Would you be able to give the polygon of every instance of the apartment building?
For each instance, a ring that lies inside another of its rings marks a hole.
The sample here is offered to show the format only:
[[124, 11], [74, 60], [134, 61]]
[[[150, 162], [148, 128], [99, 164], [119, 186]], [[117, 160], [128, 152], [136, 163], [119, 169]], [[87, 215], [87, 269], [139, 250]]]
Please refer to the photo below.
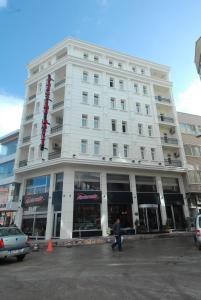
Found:
[[197, 213], [201, 213], [201, 136], [200, 138], [201, 132], [201, 116], [178, 112], [178, 118], [180, 126], [186, 157], [188, 171], [187, 176], [187, 182], [186, 187], [187, 197], [189, 208], [190, 217], [194, 217]]
[[201, 37], [196, 41], [195, 50], [195, 59], [194, 59], [197, 71], [201, 79]]
[[[40, 238], [58, 237], [62, 239], [80, 236], [105, 236], [116, 217], [120, 217], [122, 226], [130, 232], [138, 225], [141, 231], [150, 232], [159, 231], [168, 221], [175, 230], [183, 228], [184, 218], [189, 216], [183, 178], [186, 171], [186, 164], [172, 91], [172, 84], [169, 80], [169, 67], [141, 59], [74, 39], [67, 39], [28, 64], [28, 78], [26, 82], [26, 96], [23, 112], [16, 163], [16, 179], [21, 185], [17, 224], [28, 234]], [[47, 104], [49, 92], [51, 101]]]
[[8, 225], [15, 221], [15, 217], [18, 206], [18, 202], [19, 184], [14, 182], [14, 165], [16, 153], [18, 138], [19, 134], [19, 130], [10, 133], [0, 138], [0, 225]]

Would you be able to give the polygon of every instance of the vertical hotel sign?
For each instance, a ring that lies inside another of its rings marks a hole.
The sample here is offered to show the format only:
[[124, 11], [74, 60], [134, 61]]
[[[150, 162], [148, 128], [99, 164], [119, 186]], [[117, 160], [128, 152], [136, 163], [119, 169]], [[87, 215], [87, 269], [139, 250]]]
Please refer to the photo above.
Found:
[[49, 124], [47, 117], [48, 115], [49, 107], [50, 95], [51, 83], [52, 79], [50, 74], [48, 74], [48, 77], [46, 85], [45, 99], [44, 108], [43, 118], [42, 122], [41, 135], [41, 143], [40, 148], [42, 152], [45, 148], [45, 143], [47, 127]]

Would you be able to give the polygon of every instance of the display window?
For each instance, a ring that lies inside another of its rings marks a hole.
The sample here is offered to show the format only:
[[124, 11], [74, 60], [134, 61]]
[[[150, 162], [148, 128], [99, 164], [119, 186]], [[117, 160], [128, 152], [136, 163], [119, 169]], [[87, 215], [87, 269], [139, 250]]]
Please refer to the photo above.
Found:
[[117, 218], [120, 218], [121, 226], [123, 228], [133, 228], [132, 213], [132, 208], [131, 204], [111, 204], [113, 205], [108, 205], [108, 224], [110, 228], [112, 227], [115, 222]]
[[44, 238], [45, 236], [46, 227], [47, 219], [47, 215], [37, 214], [34, 215], [24, 216], [22, 222], [22, 231], [29, 236], [39, 238]]
[[74, 207], [74, 220], [73, 229], [76, 230], [99, 230], [101, 229], [100, 214], [100, 204], [76, 204]]

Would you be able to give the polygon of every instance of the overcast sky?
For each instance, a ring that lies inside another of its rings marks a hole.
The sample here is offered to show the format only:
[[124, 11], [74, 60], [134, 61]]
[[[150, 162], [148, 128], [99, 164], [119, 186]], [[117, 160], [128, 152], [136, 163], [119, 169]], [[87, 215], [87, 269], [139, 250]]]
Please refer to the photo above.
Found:
[[71, 36], [106, 47], [160, 63], [171, 66], [171, 79], [174, 85], [173, 91], [177, 110], [201, 115], [201, 85], [194, 64], [194, 56], [195, 42], [201, 35], [201, 0], [91, 0], [0, 0], [0, 99], [0, 136], [18, 128], [19, 128], [23, 101], [24, 101], [25, 87], [24, 83], [27, 77], [26, 66], [31, 60], [44, 52], [65, 38]]

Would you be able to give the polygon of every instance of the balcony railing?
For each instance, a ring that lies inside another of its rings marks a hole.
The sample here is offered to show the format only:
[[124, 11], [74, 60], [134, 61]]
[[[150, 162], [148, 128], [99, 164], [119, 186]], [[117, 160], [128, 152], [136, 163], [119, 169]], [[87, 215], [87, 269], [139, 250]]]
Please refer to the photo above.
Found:
[[57, 82], [55, 82], [55, 87], [57, 87], [62, 84], [65, 83], [65, 78]]
[[23, 161], [19, 161], [19, 167], [22, 167], [27, 166], [27, 160], [21, 160]]
[[33, 118], [33, 114], [30, 114], [26, 116], [25, 119], [27, 121], [32, 119]]
[[51, 128], [51, 134], [56, 133], [62, 131], [63, 127], [63, 125], [58, 125]]
[[31, 137], [29, 136], [27, 136], [23, 138], [22, 142], [25, 143], [29, 142]]
[[61, 157], [61, 152], [57, 151], [56, 152], [52, 152], [48, 154], [48, 158], [49, 160], [59, 158]]
[[155, 96], [155, 99], [160, 102], [167, 103], [171, 103], [171, 102], [170, 98], [166, 98], [161, 96]]
[[181, 167], [182, 166], [182, 162], [179, 160], [166, 159], [165, 160], [164, 159], [165, 163], [166, 166], [170, 166]]
[[33, 95], [28, 98], [29, 102], [30, 101], [34, 99], [35, 97], [36, 99], [36, 94]]
[[60, 107], [64, 105], [64, 103], [62, 100], [61, 102], [55, 103], [53, 103], [53, 109], [59, 108]]
[[178, 145], [178, 139], [174, 138], [170, 138], [166, 137], [168, 138], [164, 137], [161, 137], [161, 139], [162, 143], [167, 144], [171, 144]]
[[159, 121], [164, 122], [170, 123], [174, 123], [174, 119], [170, 117], [160, 116], [158, 116], [159, 120]]

